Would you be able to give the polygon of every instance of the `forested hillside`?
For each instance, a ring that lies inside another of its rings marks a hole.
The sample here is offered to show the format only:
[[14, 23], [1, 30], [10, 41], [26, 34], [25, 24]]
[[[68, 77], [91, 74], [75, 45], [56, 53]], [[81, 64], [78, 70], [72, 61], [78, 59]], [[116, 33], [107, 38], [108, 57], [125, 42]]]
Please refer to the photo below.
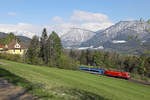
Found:
[[22, 36], [15, 36], [15, 34], [14, 33], [10, 33], [8, 34], [0, 32], [0, 44], [2, 45], [3, 44], [7, 44], [11, 42], [13, 40], [19, 40], [17, 41], [23, 44], [23, 45], [28, 46], [31, 40], [30, 38]]

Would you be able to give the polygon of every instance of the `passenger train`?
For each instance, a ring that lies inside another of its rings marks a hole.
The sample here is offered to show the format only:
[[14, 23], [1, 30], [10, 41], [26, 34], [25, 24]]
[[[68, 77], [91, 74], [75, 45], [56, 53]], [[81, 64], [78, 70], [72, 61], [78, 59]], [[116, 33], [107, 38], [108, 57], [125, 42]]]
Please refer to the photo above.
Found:
[[88, 71], [92, 73], [104, 75], [107, 75], [108, 76], [121, 78], [128, 79], [131, 77], [128, 72], [127, 72], [113, 71], [101, 69], [93, 68], [84, 67], [80, 67], [80, 70]]

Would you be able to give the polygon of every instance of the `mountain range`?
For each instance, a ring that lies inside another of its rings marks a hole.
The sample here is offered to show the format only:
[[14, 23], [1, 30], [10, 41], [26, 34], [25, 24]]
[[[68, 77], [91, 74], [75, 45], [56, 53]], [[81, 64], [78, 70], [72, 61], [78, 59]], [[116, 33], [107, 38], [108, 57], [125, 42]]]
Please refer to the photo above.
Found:
[[82, 49], [102, 49], [106, 51], [110, 51], [128, 53], [135, 53], [135, 54], [143, 52], [145, 50], [150, 49], [150, 23], [146, 22], [136, 21], [121, 21], [113, 25], [105, 29], [106, 30], [100, 30], [96, 32], [91, 31], [78, 28], [73, 28], [71, 29], [65, 34], [61, 37], [64, 47], [68, 47]]
[[[70, 28], [66, 33], [61, 36], [62, 43], [64, 47], [64, 48], [68, 48], [85, 49], [89, 49], [87, 48], [94, 49], [102, 49], [106, 51], [122, 52], [129, 53], [138, 53], [142, 52], [146, 49], [150, 50], [150, 23], [146, 22], [136, 21], [121, 21], [117, 23], [116, 24], [109, 27], [104, 30], [100, 30], [95, 32], [93, 31], [88, 30], [79, 28]], [[22, 42], [23, 43], [28, 44], [31, 39], [27, 37], [23, 36], [18, 36]], [[2, 33], [0, 33], [0, 39], [4, 37], [5, 37], [6, 34]]]
[[77, 28], [71, 28], [68, 32], [61, 37], [62, 42], [64, 47], [78, 47], [82, 44], [81, 43], [86, 41], [93, 37], [93, 36], [97, 33], [89, 30], [88, 30]]
[[145, 49], [149, 49], [150, 37], [150, 24], [146, 22], [134, 21], [122, 21], [118, 23], [104, 30], [105, 31], [97, 32], [93, 37], [88, 40], [84, 42], [79, 46], [84, 47], [89, 47], [91, 46], [96, 47], [103, 46], [105, 50], [111, 51], [115, 51], [134, 52], [141, 52]]
[[146, 30], [150, 29], [150, 24], [149, 24], [145, 22], [142, 23], [138, 21], [122, 21], [108, 28], [103, 31], [98, 33], [90, 39], [87, 41], [83, 43], [82, 42], [82, 46], [89, 46], [93, 45], [94, 46], [98, 46], [105, 43], [105, 42], [109, 42], [107, 41], [112, 42], [114, 40], [119, 40], [117, 41], [121, 40], [128, 41], [130, 36], [136, 37], [142, 40], [147, 40], [149, 37], [149, 32]]

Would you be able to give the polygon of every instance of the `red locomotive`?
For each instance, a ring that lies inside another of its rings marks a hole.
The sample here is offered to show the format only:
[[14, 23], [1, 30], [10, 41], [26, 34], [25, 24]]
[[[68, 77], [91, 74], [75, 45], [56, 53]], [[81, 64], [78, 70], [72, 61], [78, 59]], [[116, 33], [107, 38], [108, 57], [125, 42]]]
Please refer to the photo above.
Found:
[[127, 72], [123, 72], [115, 71], [109, 71], [107, 70], [103, 73], [106, 75], [110, 76], [123, 78], [128, 79], [131, 77]]

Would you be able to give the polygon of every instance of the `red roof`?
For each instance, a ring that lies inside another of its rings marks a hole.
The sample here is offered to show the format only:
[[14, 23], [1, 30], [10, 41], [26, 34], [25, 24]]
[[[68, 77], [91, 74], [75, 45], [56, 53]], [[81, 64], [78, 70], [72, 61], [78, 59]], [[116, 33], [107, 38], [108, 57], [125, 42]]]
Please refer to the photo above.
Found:
[[[12, 42], [8, 44], [8, 49], [14, 49], [16, 47], [14, 47], [18, 42], [15, 40], [12, 41]], [[20, 46], [21, 49], [26, 48], [24, 46], [19, 43], [19, 44], [21, 47]]]
[[4, 45], [0, 45], [0, 48], [4, 48], [6, 46]]

